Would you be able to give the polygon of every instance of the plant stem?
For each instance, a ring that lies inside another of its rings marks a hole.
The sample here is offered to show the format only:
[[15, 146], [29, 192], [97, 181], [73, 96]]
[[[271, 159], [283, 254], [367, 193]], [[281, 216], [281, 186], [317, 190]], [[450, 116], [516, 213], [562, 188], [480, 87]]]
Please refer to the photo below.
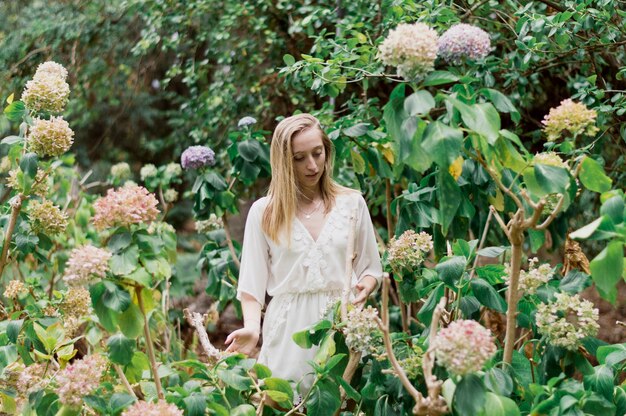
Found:
[[144, 306], [141, 292], [142, 288], [138, 284], [135, 288], [136, 293], [139, 307], [144, 319], [144, 333], [146, 340], [146, 344], [151, 367], [155, 382], [157, 393], [158, 399], [164, 399], [164, 395], [163, 393], [160, 379], [158, 375], [158, 371], [152, 340], [151, 338], [149, 324], [146, 312]]
[[224, 229], [226, 237], [227, 244], [232, 257], [233, 261], [238, 269], [240, 269], [240, 261], [237, 255], [232, 241], [232, 237], [229, 226], [228, 221], [227, 215], [225, 212], [222, 217]]
[[385, 195], [386, 199], [386, 219], [388, 234], [388, 240], [395, 236], [393, 222], [393, 217], [391, 211], [391, 201], [392, 197], [391, 186], [391, 182], [388, 177], [385, 182], [385, 191], [386, 191]]
[[512, 363], [512, 358], [516, 337], [517, 327], [516, 323], [517, 315], [517, 306], [519, 299], [519, 281], [522, 253], [522, 247], [523, 237], [521, 242], [512, 242], [511, 264], [510, 268], [511, 272], [507, 298], [508, 307], [506, 317], [506, 330], [504, 355], [503, 357], [505, 365]]
[[25, 195], [20, 193], [15, 198], [11, 203], [11, 215], [6, 231], [1, 255], [0, 256], [0, 278], [2, 275], [5, 267], [7, 263], [7, 258], [10, 244], [13, 232], [22, 206], [22, 204], [25, 199]]
[[356, 209], [353, 209], [350, 215], [350, 226], [348, 235], [345, 264], [345, 270], [344, 281], [341, 304], [341, 319], [344, 324], [347, 320], [349, 298], [351, 290], [353, 269], [353, 263], [355, 256], [354, 248], [355, 244], [356, 216]]
[[113, 364], [113, 366], [124, 386], [130, 395], [137, 399], [137, 397], [122, 369], [119, 364]]

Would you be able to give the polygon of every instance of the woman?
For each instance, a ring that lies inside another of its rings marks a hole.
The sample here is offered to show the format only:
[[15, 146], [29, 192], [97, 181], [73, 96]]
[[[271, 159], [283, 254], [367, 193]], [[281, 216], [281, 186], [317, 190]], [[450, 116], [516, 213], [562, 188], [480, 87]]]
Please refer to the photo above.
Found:
[[[237, 297], [241, 302], [244, 319], [244, 327], [233, 332], [226, 338], [227, 350], [251, 354], [258, 343], [262, 310], [267, 292], [272, 298], [266, 310], [263, 326], [263, 342], [258, 361], [272, 369], [273, 376], [298, 381], [312, 370], [307, 361], [314, 359], [315, 349], [302, 349], [292, 339], [292, 334], [303, 329], [319, 320], [323, 311], [341, 295], [345, 273], [346, 253], [351, 211], [357, 213], [355, 240], [354, 278], [357, 292], [353, 303], [360, 307], [382, 279], [382, 271], [374, 231], [366, 204], [359, 192], [338, 185], [332, 178], [332, 145], [316, 118], [308, 114], [299, 114], [285, 119], [279, 123], [274, 133], [271, 145], [272, 178], [267, 196], [258, 200], [252, 205], [246, 222]], [[307, 389], [311, 379], [303, 381], [301, 388]]]

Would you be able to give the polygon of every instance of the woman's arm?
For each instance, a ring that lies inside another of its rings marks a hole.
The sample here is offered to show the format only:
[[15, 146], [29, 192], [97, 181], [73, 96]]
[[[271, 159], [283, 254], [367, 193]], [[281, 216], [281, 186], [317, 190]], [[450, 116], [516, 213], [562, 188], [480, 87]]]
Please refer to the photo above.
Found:
[[252, 296], [246, 293], [241, 293], [241, 300], [244, 322], [244, 327], [232, 332], [226, 339], [225, 344], [230, 344], [226, 351], [229, 352], [240, 352], [250, 356], [258, 344], [260, 334], [261, 306], [257, 300]]

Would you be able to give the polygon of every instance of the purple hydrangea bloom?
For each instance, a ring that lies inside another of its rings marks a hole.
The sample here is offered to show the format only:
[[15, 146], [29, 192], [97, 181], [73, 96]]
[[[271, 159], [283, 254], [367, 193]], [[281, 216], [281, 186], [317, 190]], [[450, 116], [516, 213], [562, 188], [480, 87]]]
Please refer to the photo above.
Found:
[[190, 146], [182, 153], [181, 158], [181, 164], [184, 169], [198, 169], [207, 166], [213, 166], [215, 163], [215, 154], [213, 150], [208, 147], [204, 146]]
[[465, 59], [477, 60], [485, 58], [491, 52], [491, 47], [489, 34], [480, 28], [466, 24], [456, 24], [449, 29], [438, 39], [438, 55], [446, 61], [455, 64], [460, 64]]
[[249, 116], [245, 116], [238, 121], [238, 128], [243, 128], [254, 124], [258, 122], [257, 121], [255, 118]]

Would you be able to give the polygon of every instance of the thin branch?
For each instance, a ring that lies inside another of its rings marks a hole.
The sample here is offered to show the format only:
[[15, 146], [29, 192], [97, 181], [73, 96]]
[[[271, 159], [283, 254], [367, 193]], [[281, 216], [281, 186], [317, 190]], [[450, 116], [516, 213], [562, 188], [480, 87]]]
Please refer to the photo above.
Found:
[[536, 230], [545, 230], [552, 222], [556, 217], [560, 211], [563, 205], [564, 201], [564, 194], [561, 194], [556, 206], [545, 221], [541, 224], [535, 227]]
[[[485, 243], [489, 228], [491, 220], [492, 219], [494, 215], [494, 210], [493, 212], [490, 208], [489, 212], [481, 238], [479, 245], [477, 249], [477, 252], [481, 250], [483, 247]], [[470, 275], [470, 279], [472, 279], [473, 278], [475, 274], [475, 270], [478, 264], [478, 261], [480, 256], [477, 253], [476, 255]]]
[[149, 323], [143, 302], [143, 299], [141, 294], [142, 288], [141, 286], [137, 285], [135, 289], [140, 310], [143, 316], [144, 324], [144, 333], [146, 340], [146, 346], [148, 351], [148, 355], [151, 367], [153, 373], [158, 399], [164, 399], [164, 396], [160, 379], [158, 373], [158, 369], [155, 356], [154, 349], [150, 333]]
[[204, 351], [207, 355], [211, 363], [215, 363], [221, 358], [222, 354], [218, 349], [213, 346], [209, 339], [206, 331], [204, 322], [206, 321], [207, 316], [206, 314], [202, 315], [196, 312], [191, 312], [188, 308], [184, 308], [183, 313], [187, 321], [195, 330], [201, 345]]
[[473, 6], [463, 14], [460, 18], [461, 21], [465, 20], [468, 17], [475, 11], [490, 1], [491, 0], [484, 0], [478, 3]]
[[11, 215], [6, 231], [1, 255], [0, 256], [0, 278], [2, 275], [5, 267], [7, 263], [7, 258], [10, 244], [12, 236], [22, 205], [23, 201], [27, 198], [25, 195], [20, 193], [10, 202], [11, 208]]
[[549, 0], [537, 0], [542, 3], [543, 3], [552, 8], [560, 12], [565, 12], [566, 10], [567, 9], [562, 6]]
[[539, 202], [536, 205], [534, 209], [533, 214], [530, 218], [526, 219], [523, 224], [523, 228], [531, 228], [535, 227], [539, 220], [543, 212], [546, 202], [544, 198], [541, 198]]
[[342, 322], [347, 322], [347, 311], [352, 284], [353, 262], [356, 254], [354, 249], [355, 245], [356, 216], [356, 209], [352, 209], [350, 216], [350, 226], [348, 236], [346, 253], [345, 270], [344, 281], [341, 304], [341, 316]]
[[492, 212], [498, 223], [505, 234], [510, 241], [510, 235], [508, 227], [500, 216], [496, 210], [494, 206], [490, 205], [490, 212]]
[[417, 413], [424, 415], [435, 415], [448, 413], [447, 405], [445, 400], [440, 393], [443, 382], [436, 377], [433, 373], [435, 358], [435, 349], [432, 345], [437, 333], [438, 323], [447, 303], [447, 299], [441, 298], [433, 313], [429, 334], [429, 347], [424, 356], [423, 363], [423, 371], [428, 393], [428, 397], [423, 408]]
[[229, 226], [228, 221], [227, 215], [226, 213], [222, 216], [223, 222], [223, 227], [225, 232], [227, 244], [232, 257], [233, 261], [238, 269], [240, 269], [240, 261], [237, 255], [232, 241], [232, 237]]
[[130, 395], [136, 399], [137, 399], [137, 397], [122, 369], [119, 364], [113, 364], [113, 366], [124, 386]]

